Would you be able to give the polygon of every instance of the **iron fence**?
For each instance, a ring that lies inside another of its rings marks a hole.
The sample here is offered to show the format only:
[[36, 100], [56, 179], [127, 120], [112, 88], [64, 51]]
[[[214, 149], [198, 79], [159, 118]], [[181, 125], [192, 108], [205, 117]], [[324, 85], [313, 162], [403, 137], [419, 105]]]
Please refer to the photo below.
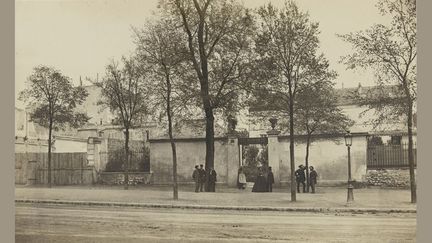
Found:
[[[116, 150], [118, 151], [106, 152], [100, 152], [99, 154], [102, 161], [106, 161], [106, 166], [104, 172], [123, 172], [126, 164], [127, 159], [126, 154], [124, 150]], [[149, 151], [146, 150], [142, 151], [129, 151], [129, 167], [128, 171], [133, 172], [150, 172], [150, 160]]]
[[[398, 145], [389, 144], [377, 145], [368, 145], [367, 150], [367, 168], [375, 169], [388, 168], [405, 168], [409, 167], [408, 152], [408, 143], [402, 143]], [[415, 142], [413, 145], [414, 162], [415, 168], [417, 164], [417, 147]]]

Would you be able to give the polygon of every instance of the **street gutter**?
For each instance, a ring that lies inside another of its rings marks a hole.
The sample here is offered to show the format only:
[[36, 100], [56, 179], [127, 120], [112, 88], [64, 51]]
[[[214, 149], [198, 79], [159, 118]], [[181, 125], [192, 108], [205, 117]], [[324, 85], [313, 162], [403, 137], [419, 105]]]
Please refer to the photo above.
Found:
[[393, 209], [373, 208], [351, 208], [347, 206], [346, 208], [330, 208], [308, 207], [279, 207], [257, 206], [229, 206], [207, 205], [181, 205], [167, 204], [145, 203], [135, 203], [113, 202], [82, 201], [72, 201], [50, 200], [26, 199], [16, 199], [14, 203], [35, 204], [60, 205], [92, 206], [117, 207], [149, 208], [161, 208], [184, 209], [194, 209], [217, 210], [226, 210], [249, 211], [265, 211], [288, 212], [305, 212], [328, 213], [389, 213], [416, 213], [416, 209], [405, 209], [397, 208]]

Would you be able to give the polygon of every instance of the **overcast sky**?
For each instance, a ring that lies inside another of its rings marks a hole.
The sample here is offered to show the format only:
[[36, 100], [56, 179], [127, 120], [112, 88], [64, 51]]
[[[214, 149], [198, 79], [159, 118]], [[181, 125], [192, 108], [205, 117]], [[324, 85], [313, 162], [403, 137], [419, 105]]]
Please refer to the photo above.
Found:
[[[117, 59], [132, 52], [134, 48], [132, 37], [131, 26], [141, 26], [156, 8], [158, 0], [93, 0], [89, 1], [81, 0], [35, 0], [29, 1], [17, 0], [15, 6], [15, 84], [16, 96], [25, 86], [25, 80], [32, 72], [33, 67], [41, 64], [52, 66], [60, 70], [63, 74], [72, 78], [75, 84], [79, 84], [79, 77], [94, 77], [103, 75], [105, 66], [112, 58]], [[320, 32], [321, 50], [330, 61], [332, 69], [337, 71], [339, 75], [336, 81], [338, 87], [350, 87], [357, 86], [360, 81], [363, 86], [373, 85], [373, 76], [367, 72], [355, 72], [345, 69], [344, 65], [337, 63], [341, 56], [350, 52], [351, 47], [339, 39], [336, 34], [342, 34], [365, 29], [375, 23], [388, 23], [389, 17], [380, 15], [375, 6], [376, 0], [298, 0], [297, 2], [301, 9], [309, 12], [311, 19], [320, 23]], [[244, 0], [245, 6], [254, 8], [269, 2], [266, 0]], [[275, 5], [282, 6], [284, 0], [271, 0]], [[22, 108], [22, 103], [18, 101], [16, 105]]]

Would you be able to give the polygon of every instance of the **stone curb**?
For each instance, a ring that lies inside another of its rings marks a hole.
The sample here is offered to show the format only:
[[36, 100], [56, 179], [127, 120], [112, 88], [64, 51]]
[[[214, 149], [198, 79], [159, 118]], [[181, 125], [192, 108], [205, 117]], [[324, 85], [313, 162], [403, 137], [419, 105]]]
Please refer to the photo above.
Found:
[[416, 213], [416, 209], [391, 209], [369, 208], [328, 208], [306, 207], [278, 207], [256, 206], [228, 206], [206, 205], [183, 205], [165, 204], [143, 203], [106, 202], [86, 201], [71, 201], [49, 200], [25, 199], [16, 199], [14, 203], [41, 204], [64, 205], [100, 206], [119, 207], [151, 208], [165, 208], [188, 209], [196, 209], [219, 210], [255, 211], [265, 211], [288, 212], [308, 212], [327, 213], [325, 212], [340, 213], [346, 212], [353, 213]]

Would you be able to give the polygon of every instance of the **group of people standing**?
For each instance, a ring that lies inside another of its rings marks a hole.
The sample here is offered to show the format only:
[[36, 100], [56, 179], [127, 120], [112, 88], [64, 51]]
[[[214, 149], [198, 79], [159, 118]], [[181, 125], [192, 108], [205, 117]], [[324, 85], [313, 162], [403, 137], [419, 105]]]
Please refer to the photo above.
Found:
[[[251, 192], [272, 192], [272, 186], [274, 183], [274, 176], [271, 167], [268, 167], [267, 176], [264, 175], [264, 172], [262, 168], [259, 168], [258, 174]], [[239, 189], [245, 189], [246, 187], [246, 177], [242, 169], [240, 168], [239, 172], [238, 183]]]
[[[300, 193], [300, 184], [302, 184], [303, 188], [303, 193], [307, 192], [306, 191], [306, 183], [305, 185], [306, 179], [306, 175], [305, 173], [306, 167], [302, 165], [299, 165], [299, 170], [298, 168], [295, 172], [297, 188], [297, 192]], [[315, 193], [315, 186], [317, 183], [317, 177], [318, 175], [313, 166], [309, 166], [309, 185], [311, 188], [311, 192], [314, 193]]]
[[[211, 167], [207, 172], [205, 171], [202, 164], [200, 166], [196, 165], [192, 175], [192, 177], [195, 183], [195, 192], [203, 192], [205, 183], [206, 183], [208, 179], [208, 188], [206, 188], [206, 192], [215, 192], [215, 188], [217, 179], [217, 174], [215, 170]], [[266, 177], [262, 168], [259, 168], [258, 174], [252, 189], [252, 192], [272, 192], [272, 188], [274, 183], [274, 176], [271, 167], [268, 167]], [[306, 172], [305, 174], [306, 167], [302, 165], [299, 165], [299, 169], [296, 170], [295, 173], [297, 188], [297, 192], [300, 193], [300, 184], [303, 188], [302, 192], [305, 193], [306, 191]], [[317, 183], [317, 179], [318, 175], [313, 166], [309, 166], [309, 185], [311, 188], [311, 192], [315, 194], [315, 186]], [[240, 168], [238, 174], [238, 188], [244, 190], [247, 184], [246, 177], [244, 173], [242, 168]]]
[[216, 171], [212, 168], [209, 169], [208, 172], [205, 171], [202, 164], [200, 166], [196, 165], [192, 175], [192, 177], [195, 183], [195, 192], [203, 192], [204, 190], [204, 186], [208, 178], [208, 187], [206, 191], [211, 192], [215, 192], [215, 188], [217, 179], [217, 175]]
[[[265, 174], [262, 168], [258, 168], [258, 174], [252, 189], [252, 192], [272, 192], [272, 187], [274, 183], [274, 176], [271, 167], [268, 167], [267, 176], [263, 175]], [[306, 175], [305, 173], [306, 167], [300, 164], [299, 168], [295, 172], [296, 181], [297, 187], [297, 192], [300, 193], [300, 185], [304, 186], [303, 187], [303, 193], [307, 192], [306, 191]], [[311, 192], [315, 194], [315, 186], [317, 183], [317, 179], [318, 175], [313, 166], [309, 166], [309, 185], [311, 188]], [[246, 189], [246, 177], [241, 167], [239, 171], [238, 182], [238, 189]]]

